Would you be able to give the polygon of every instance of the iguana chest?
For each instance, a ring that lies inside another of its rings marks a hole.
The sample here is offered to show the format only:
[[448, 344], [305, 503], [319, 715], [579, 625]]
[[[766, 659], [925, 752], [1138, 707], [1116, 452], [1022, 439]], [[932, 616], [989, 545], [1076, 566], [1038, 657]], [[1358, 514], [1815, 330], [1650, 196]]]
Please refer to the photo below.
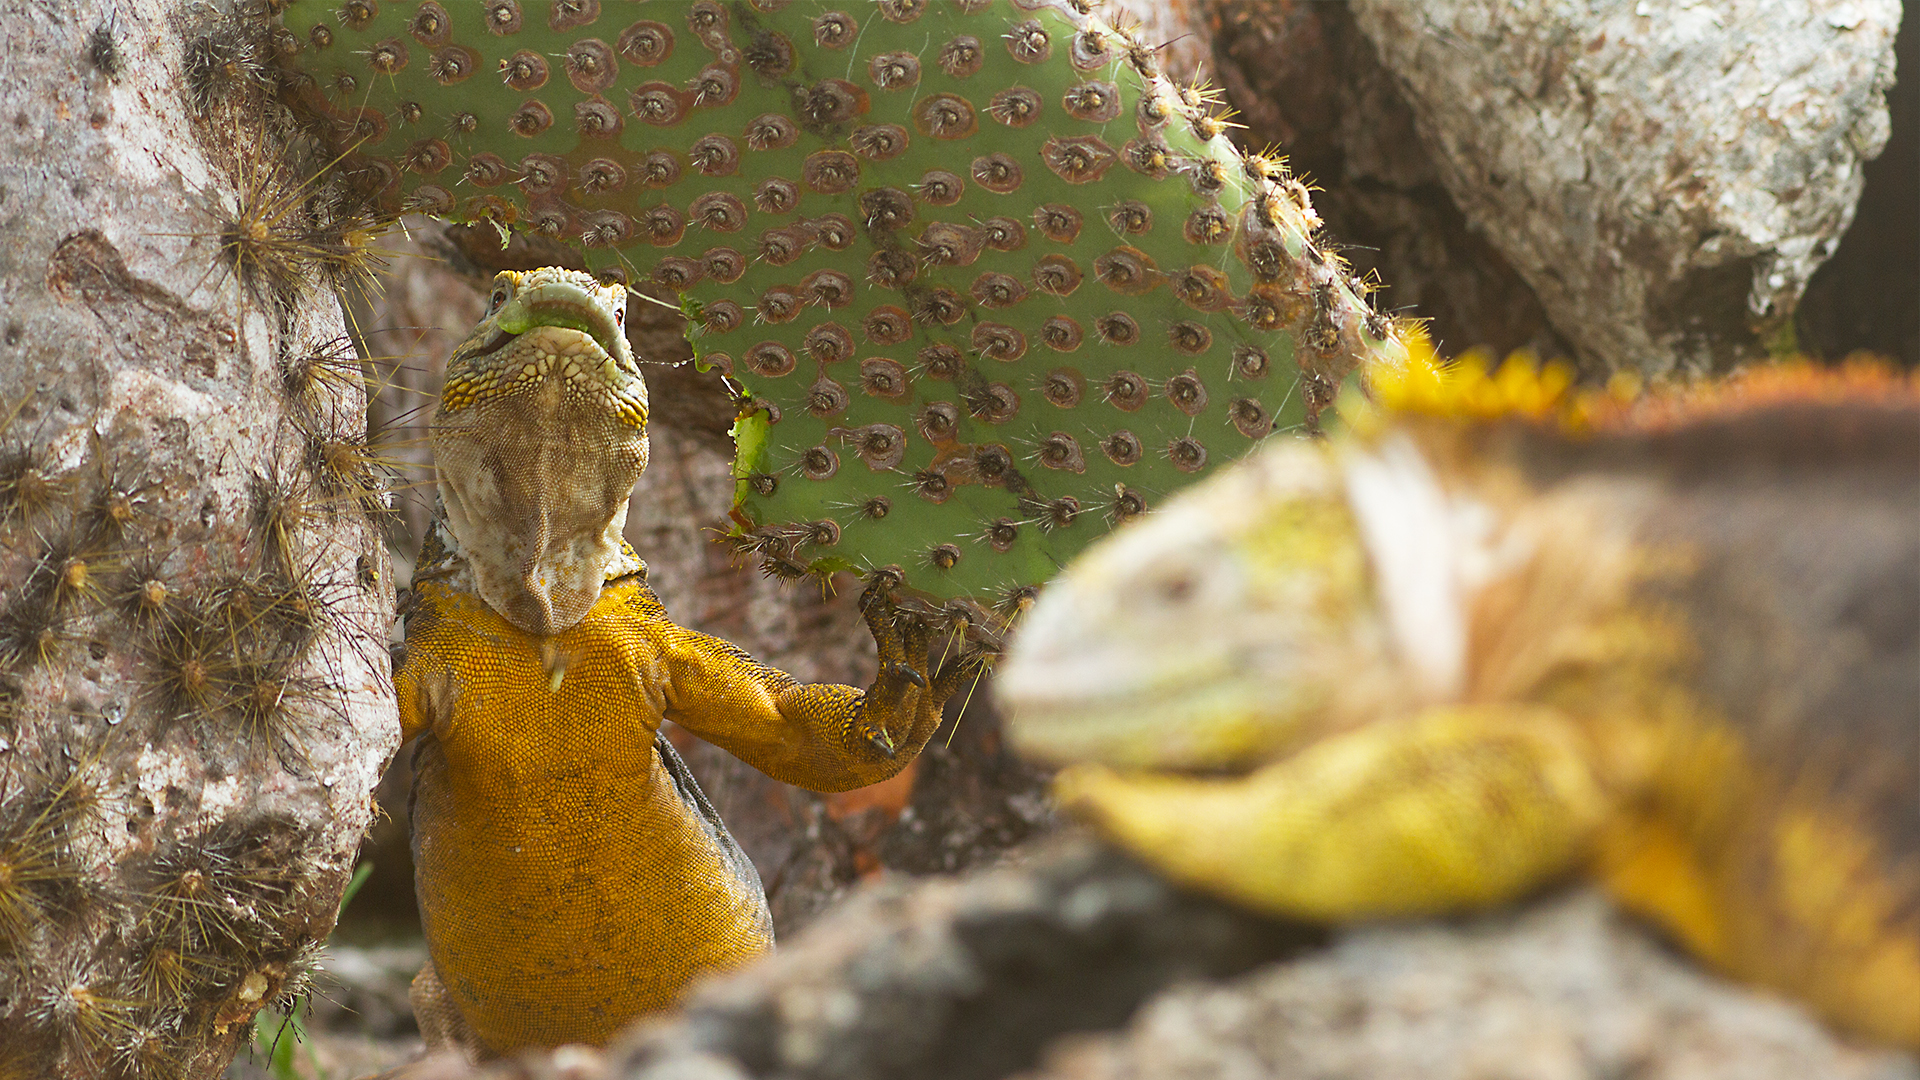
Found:
[[751, 959], [772, 944], [759, 883], [743, 879], [724, 841], [670, 775], [654, 742], [663, 713], [662, 680], [644, 635], [620, 617], [625, 610], [611, 590], [580, 625], [543, 642], [484, 617], [441, 617], [426, 632], [438, 654], [458, 657], [459, 687], [449, 718], [417, 751], [412, 828], [423, 923], [441, 977], [474, 1030], [496, 1052], [560, 1041], [601, 1042], [632, 1015], [667, 1006], [694, 973]]
[[663, 718], [664, 705], [657, 688], [661, 682], [643, 638], [624, 633], [604, 604], [577, 627], [544, 641], [511, 628], [460, 621], [435, 628], [456, 640], [436, 643], [436, 651], [457, 656], [460, 686], [448, 723], [435, 733], [446, 762], [448, 781], [458, 787], [477, 841], [521, 839], [551, 843], [597, 833], [631, 813], [632, 799], [648, 792], [655, 768], [653, 737]]

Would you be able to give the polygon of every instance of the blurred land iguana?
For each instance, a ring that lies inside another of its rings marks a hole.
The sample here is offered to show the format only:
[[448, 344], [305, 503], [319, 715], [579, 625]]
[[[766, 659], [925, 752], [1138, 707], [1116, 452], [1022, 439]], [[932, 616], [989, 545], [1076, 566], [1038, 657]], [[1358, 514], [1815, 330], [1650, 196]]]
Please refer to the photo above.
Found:
[[1494, 905], [1582, 869], [1717, 969], [1804, 999], [1841, 1028], [1920, 1049], [1920, 397], [1911, 379], [1872, 370], [1762, 372], [1715, 390], [1625, 406], [1573, 405], [1542, 378], [1511, 366], [1499, 374], [1384, 374], [1377, 389], [1393, 408], [1329, 447], [1297, 443], [1269, 448], [1090, 550], [1040, 597], [997, 679], [1015, 744], [1028, 755], [1075, 764], [1056, 781], [1060, 799], [1176, 879], [1268, 911], [1323, 921], [1404, 916]]
[[600, 1043], [634, 1014], [667, 1006], [698, 973], [739, 964], [772, 947], [771, 921], [757, 875], [658, 728], [668, 718], [782, 781], [825, 792], [864, 786], [894, 775], [918, 754], [940, 720], [940, 705], [968, 675], [957, 667], [927, 679], [927, 630], [895, 615], [881, 586], [862, 595], [863, 614], [878, 643], [882, 669], [870, 689], [800, 684], [724, 641], [675, 626], [647, 584], [645, 567], [621, 538], [630, 492], [647, 461], [645, 386], [623, 330], [625, 290], [577, 272], [551, 268], [498, 274], [486, 316], [450, 359], [432, 433], [444, 517], [423, 546], [406, 621], [407, 657], [395, 677], [405, 738], [418, 738], [411, 808], [417, 891], [431, 958], [414, 983], [413, 1003], [430, 1046], [451, 1044], [478, 1058], [569, 1042]]

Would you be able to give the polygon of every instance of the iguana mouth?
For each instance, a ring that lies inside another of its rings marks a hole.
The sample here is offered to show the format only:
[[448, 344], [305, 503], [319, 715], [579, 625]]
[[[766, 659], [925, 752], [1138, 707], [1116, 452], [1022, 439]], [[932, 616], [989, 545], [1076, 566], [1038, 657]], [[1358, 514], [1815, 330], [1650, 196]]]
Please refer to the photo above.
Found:
[[499, 330], [494, 335], [484, 346], [467, 351], [464, 355], [468, 357], [478, 357], [492, 355], [519, 337], [521, 335]]
[[587, 273], [552, 267], [526, 272], [503, 271], [497, 276], [487, 315], [448, 359], [439, 413], [444, 417], [503, 395], [520, 395], [536, 390], [549, 397], [557, 388], [566, 399], [597, 408], [626, 428], [644, 430], [647, 411], [646, 385], [623, 327], [627, 296], [624, 286], [598, 283]]
[[602, 370], [610, 358], [620, 374], [606, 373], [609, 383], [623, 382], [633, 371], [632, 365], [620, 362], [619, 354], [606, 348], [606, 343], [599, 337], [580, 327], [542, 318], [518, 333], [499, 329], [480, 347], [467, 350], [462, 355], [463, 359], [472, 360], [501, 354], [530, 336], [540, 338], [545, 349], [553, 349], [557, 346], [566, 352], [578, 356], [589, 370]]
[[595, 367], [609, 358], [620, 372], [629, 377], [638, 373], [621, 328], [609, 314], [605, 307], [578, 299], [579, 290], [565, 283], [550, 283], [535, 287], [517, 300], [517, 310], [500, 320], [493, 333], [484, 343], [459, 350], [454, 360], [468, 361], [498, 354], [526, 335], [544, 328], [571, 330], [590, 340], [594, 348], [590, 357]]
[[[503, 327], [500, 333], [510, 338], [542, 326], [576, 330], [590, 337], [606, 358], [612, 358], [618, 367], [631, 374], [636, 371], [622, 330], [604, 306], [582, 302], [574, 298], [579, 291], [559, 282], [537, 287], [520, 299], [527, 314], [522, 329], [516, 333]], [[486, 346], [488, 352], [506, 346], [497, 334]]]

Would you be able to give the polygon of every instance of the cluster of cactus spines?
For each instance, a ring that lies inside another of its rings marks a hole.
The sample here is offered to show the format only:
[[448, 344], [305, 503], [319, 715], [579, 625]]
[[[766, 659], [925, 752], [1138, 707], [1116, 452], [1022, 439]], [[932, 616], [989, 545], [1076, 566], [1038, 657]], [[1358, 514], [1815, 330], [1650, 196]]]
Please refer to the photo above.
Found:
[[1324, 244], [1304, 185], [1275, 158], [1236, 152], [1217, 95], [1161, 76], [1149, 44], [1071, 0], [706, 0], [644, 8], [589, 1], [296, 0], [278, 30], [288, 96], [380, 205], [531, 231], [578, 245], [597, 272], [680, 292], [701, 362], [723, 368], [752, 394], [739, 433], [737, 543], [783, 577], [896, 565], [910, 587], [935, 600], [968, 597], [1006, 614], [1089, 540], [1275, 432], [1309, 424], [1351, 368], [1403, 352], [1396, 332]]
[[[385, 649], [364, 634], [368, 613], [380, 611], [381, 525], [394, 489], [389, 466], [365, 434], [363, 360], [345, 338], [316, 343], [295, 300], [360, 282], [379, 259], [370, 242], [391, 218], [323, 169], [331, 155], [287, 149], [288, 122], [273, 112], [273, 24], [229, 12], [190, 30], [185, 50], [190, 107], [226, 149], [236, 199], [208, 198], [198, 233], [214, 253], [199, 287], [266, 315], [278, 355], [230, 383], [260, 415], [258, 444], [227, 448], [222, 467], [248, 480], [220, 496], [162, 443], [126, 429], [124, 413], [61, 429], [52, 422], [61, 394], [44, 388], [0, 403], [0, 1078], [212, 1076], [263, 1007], [286, 1007], [303, 991], [334, 910], [312, 862], [313, 835], [283, 805], [304, 788], [318, 793], [334, 782], [316, 774], [308, 751], [346, 716], [341, 649]], [[186, 764], [181, 787], [149, 787], [151, 762]]]
[[329, 148], [297, 137], [295, 117], [272, 97], [281, 77], [275, 56], [293, 46], [289, 32], [266, 19], [271, 4], [243, 3], [232, 10], [202, 9], [213, 16], [193, 27], [184, 42], [182, 75], [188, 111], [204, 123], [219, 127], [231, 157], [232, 198], [206, 194], [211, 228], [204, 233], [214, 239], [223, 258], [208, 272], [234, 275], [251, 297], [272, 307], [284, 322], [300, 298], [317, 290], [344, 289], [370, 295], [378, 289], [374, 273], [385, 264], [385, 252], [373, 242], [398, 219], [366, 197], [345, 173], [327, 168], [335, 159]]
[[[279, 1002], [312, 964], [312, 934], [293, 895], [299, 843], [288, 822], [271, 815], [240, 815], [193, 834], [174, 824], [155, 837], [140, 830], [136, 778], [126, 772], [142, 743], [186, 745], [214, 778], [243, 769], [256, 778], [276, 770], [309, 780], [305, 748], [314, 729], [344, 707], [328, 680], [314, 675], [318, 644], [362, 583], [322, 583], [319, 560], [305, 550], [314, 514], [361, 513], [367, 493], [356, 485], [335, 497], [289, 453], [303, 480], [257, 475], [253, 508], [208, 524], [208, 544], [186, 546], [156, 527], [161, 486], [99, 439], [79, 466], [65, 468], [17, 422], [0, 429], [0, 582], [0, 848], [0, 1076], [173, 1076], [204, 1050], [215, 1031], [242, 1027], [260, 1007]], [[57, 686], [100, 666], [131, 671], [138, 690], [100, 715], [74, 716], [66, 703], [49, 703]], [[222, 574], [189, 565], [220, 549], [239, 550], [238, 568]], [[364, 485], [366, 468], [358, 463], [335, 483]], [[105, 839], [138, 835], [136, 843], [116, 848]], [[76, 752], [74, 731], [98, 743]]]

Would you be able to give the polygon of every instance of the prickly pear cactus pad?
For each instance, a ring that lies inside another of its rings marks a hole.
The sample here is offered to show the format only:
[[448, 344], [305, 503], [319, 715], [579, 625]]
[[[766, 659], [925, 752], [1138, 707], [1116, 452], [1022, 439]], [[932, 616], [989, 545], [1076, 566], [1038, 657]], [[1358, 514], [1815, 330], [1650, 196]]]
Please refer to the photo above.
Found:
[[897, 565], [913, 590], [1012, 611], [1081, 546], [1274, 433], [1308, 426], [1343, 377], [1360, 363], [1394, 362], [1405, 350], [1336, 257], [1322, 253], [1306, 187], [1275, 160], [1236, 153], [1215, 96], [1160, 77], [1149, 45], [1077, 4], [1003, 0], [703, 0], [635, 5], [589, 0], [453, 2], [294, 0], [279, 39], [296, 96], [387, 206], [532, 230], [581, 245], [595, 270], [663, 284], [683, 295], [700, 361], [727, 370], [751, 395], [738, 429], [738, 542], [784, 576]]

